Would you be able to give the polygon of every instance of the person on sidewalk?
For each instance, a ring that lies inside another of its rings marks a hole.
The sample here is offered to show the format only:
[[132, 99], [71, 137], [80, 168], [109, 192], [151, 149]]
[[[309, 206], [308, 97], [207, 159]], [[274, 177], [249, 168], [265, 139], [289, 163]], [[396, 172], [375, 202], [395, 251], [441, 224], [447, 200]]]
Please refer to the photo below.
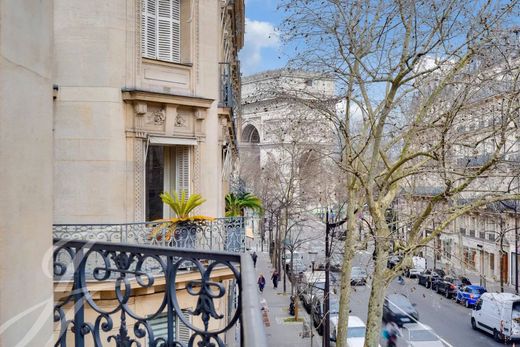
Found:
[[263, 292], [265, 285], [266, 281], [264, 276], [262, 275], [264, 274], [260, 274], [260, 275], [257, 282], [259, 287], [260, 292]]
[[256, 253], [256, 252], [255, 250], [251, 256], [254, 264], [254, 268], [256, 268], [257, 257], [258, 257]]
[[271, 277], [273, 284], [274, 289], [277, 289], [277, 287], [280, 277], [279, 273], [275, 270], [274, 271]]
[[384, 330], [384, 334], [387, 341], [386, 347], [396, 347], [397, 337], [400, 336], [400, 332], [398, 327], [396, 323], [391, 321], [389, 321], [386, 325]]

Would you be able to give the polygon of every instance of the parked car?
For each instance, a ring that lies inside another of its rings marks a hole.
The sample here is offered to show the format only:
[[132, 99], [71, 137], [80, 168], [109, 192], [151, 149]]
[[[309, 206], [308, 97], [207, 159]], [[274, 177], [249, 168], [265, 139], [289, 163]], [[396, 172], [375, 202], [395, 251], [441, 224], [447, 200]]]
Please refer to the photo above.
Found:
[[359, 267], [352, 267], [351, 274], [351, 285], [365, 285], [367, 280], [367, 273], [363, 268]]
[[391, 255], [387, 261], [387, 268], [392, 269], [400, 262], [402, 258], [401, 257], [396, 255]]
[[414, 323], [409, 324], [405, 324], [401, 330], [401, 336], [398, 337], [397, 342], [397, 346], [418, 347], [444, 347], [444, 345], [432, 328], [426, 325], [422, 324]]
[[444, 277], [445, 275], [444, 271], [439, 269], [436, 269], [432, 270], [427, 270], [421, 273], [417, 276], [418, 280], [418, 284], [423, 285], [427, 288], [431, 288], [432, 282]]
[[486, 288], [476, 285], [468, 285], [458, 290], [455, 298], [455, 302], [464, 304], [467, 307], [473, 306], [477, 301], [480, 297], [480, 296], [486, 292]]
[[[301, 272], [305, 272], [307, 269], [307, 267], [301, 260], [297, 259], [295, 260], [293, 260], [292, 268], [294, 271], [294, 272], [296, 275], [300, 273]], [[291, 265], [290, 260], [287, 264], [286, 262], [286, 272], [290, 277], [291, 273]]]
[[[323, 321], [325, 312], [324, 305], [324, 296], [314, 296], [313, 303], [313, 308], [311, 311], [314, 328], [315, 327], [320, 335], [323, 335]], [[338, 315], [339, 311], [339, 297], [333, 294], [329, 294], [329, 315], [331, 318]]]
[[[347, 342], [347, 346], [352, 347], [360, 347], [364, 346], [366, 330], [366, 326], [362, 319], [356, 316], [349, 316], [348, 321]], [[335, 342], [337, 338], [337, 334], [338, 316], [333, 316], [330, 321], [331, 333], [331, 341]]]
[[432, 290], [435, 290], [438, 294], [442, 294], [448, 299], [456, 296], [457, 291], [464, 286], [472, 284], [467, 278], [463, 277], [459, 277], [459, 278], [451, 276], [447, 276], [443, 278], [439, 278], [432, 283]]
[[410, 303], [409, 299], [402, 294], [392, 294], [385, 297], [383, 308], [383, 321], [385, 322], [394, 321], [397, 325], [402, 326], [403, 324], [415, 322], [419, 319], [419, 314], [415, 308], [415, 304]]
[[483, 293], [480, 297], [471, 313], [471, 325], [474, 330], [479, 329], [493, 334], [494, 338], [499, 342], [505, 340], [520, 340], [520, 296], [509, 293]]
[[321, 298], [323, 295], [324, 282], [318, 282], [313, 285], [314, 286], [309, 286], [300, 294], [300, 298], [303, 306], [307, 312], [307, 313], [311, 314], [311, 305], [315, 298]]
[[426, 270], [426, 259], [422, 257], [417, 256], [413, 256], [412, 259], [413, 266], [410, 268], [406, 270], [406, 276], [410, 278], [416, 277], [417, 275]]
[[[341, 264], [337, 263], [330, 263], [329, 266], [331, 272], [341, 272]], [[316, 264], [315, 269], [317, 271], [325, 271], [325, 264], [323, 263], [321, 263], [317, 265]]]
[[314, 296], [322, 296], [324, 291], [325, 283], [325, 274], [322, 272], [311, 272], [309, 271], [302, 274], [302, 282], [300, 285], [299, 297], [300, 297], [303, 306], [309, 314], [311, 309], [311, 304]]

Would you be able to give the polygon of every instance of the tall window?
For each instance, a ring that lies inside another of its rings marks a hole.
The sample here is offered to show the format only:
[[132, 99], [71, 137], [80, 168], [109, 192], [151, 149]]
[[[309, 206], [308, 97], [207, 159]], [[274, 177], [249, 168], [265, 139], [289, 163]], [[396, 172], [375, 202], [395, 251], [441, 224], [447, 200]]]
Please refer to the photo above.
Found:
[[143, 57], [160, 60], [178, 63], [180, 62], [180, 0], [142, 0], [141, 36], [142, 50]]
[[169, 208], [165, 207], [159, 195], [165, 191], [176, 191], [180, 194], [184, 190], [188, 195], [190, 191], [190, 146], [149, 146], [146, 161], [146, 171], [145, 175], [146, 179], [146, 220], [151, 221], [167, 217], [171, 217]]

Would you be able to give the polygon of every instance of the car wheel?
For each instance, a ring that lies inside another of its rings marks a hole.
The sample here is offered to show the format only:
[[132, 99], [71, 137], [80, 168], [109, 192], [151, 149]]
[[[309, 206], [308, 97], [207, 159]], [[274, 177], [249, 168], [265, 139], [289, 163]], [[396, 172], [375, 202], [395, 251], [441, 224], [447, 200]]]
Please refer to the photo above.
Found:
[[503, 337], [501, 333], [499, 333], [495, 328], [493, 331], [493, 336], [495, 340], [495, 341], [499, 342], [499, 343], [503, 341]]
[[470, 307], [469, 300], [465, 300], [464, 303], [465, 307], [468, 308]]
[[431, 287], [431, 283], [428, 281], [426, 281], [425, 286], [426, 288], [430, 288]]
[[473, 330], [477, 330], [477, 327], [476, 322], [474, 318], [471, 318], [471, 325]]

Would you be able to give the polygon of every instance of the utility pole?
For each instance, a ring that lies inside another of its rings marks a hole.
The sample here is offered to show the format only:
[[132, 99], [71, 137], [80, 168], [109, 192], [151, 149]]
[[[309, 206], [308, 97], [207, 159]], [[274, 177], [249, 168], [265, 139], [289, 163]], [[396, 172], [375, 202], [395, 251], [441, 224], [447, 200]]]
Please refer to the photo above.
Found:
[[326, 217], [326, 223], [325, 246], [325, 254], [326, 258], [325, 269], [325, 276], [324, 299], [324, 306], [323, 339], [322, 347], [330, 347], [330, 301], [329, 297], [330, 293], [330, 262], [331, 244], [329, 236], [331, 230], [345, 223], [347, 219], [337, 222], [329, 223], [329, 212], [327, 208]]

